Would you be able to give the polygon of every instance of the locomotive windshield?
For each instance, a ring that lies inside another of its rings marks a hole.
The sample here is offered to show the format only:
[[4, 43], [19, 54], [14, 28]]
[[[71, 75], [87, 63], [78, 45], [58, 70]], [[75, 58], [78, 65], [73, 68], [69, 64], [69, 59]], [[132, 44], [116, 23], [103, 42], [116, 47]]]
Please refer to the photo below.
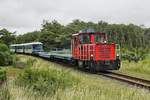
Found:
[[87, 44], [91, 43], [92, 39], [92, 35], [93, 37], [93, 42], [95, 43], [99, 43], [97, 42], [102, 43], [103, 43], [107, 40], [105, 40], [105, 35], [103, 34], [81, 34], [83, 35], [79, 35], [79, 39], [82, 45], [83, 44]]
[[95, 43], [100, 42], [102, 43], [105, 42], [105, 36], [100, 34], [95, 34], [94, 37], [94, 41]]
[[86, 34], [88, 35], [83, 34], [85, 35], [80, 35], [79, 37], [80, 41], [82, 44], [86, 44], [90, 43], [90, 35]]

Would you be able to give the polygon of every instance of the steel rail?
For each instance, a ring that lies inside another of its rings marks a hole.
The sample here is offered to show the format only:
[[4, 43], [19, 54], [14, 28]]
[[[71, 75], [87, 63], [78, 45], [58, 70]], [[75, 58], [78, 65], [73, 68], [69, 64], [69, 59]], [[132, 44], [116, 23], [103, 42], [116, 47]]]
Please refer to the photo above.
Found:
[[131, 76], [124, 74], [114, 72], [108, 71], [104, 73], [99, 73], [100, 75], [110, 78], [120, 81], [127, 83], [131, 85], [132, 85], [146, 89], [148, 89], [150, 92], [150, 80], [142, 79], [144, 78], [139, 78], [132, 76]]

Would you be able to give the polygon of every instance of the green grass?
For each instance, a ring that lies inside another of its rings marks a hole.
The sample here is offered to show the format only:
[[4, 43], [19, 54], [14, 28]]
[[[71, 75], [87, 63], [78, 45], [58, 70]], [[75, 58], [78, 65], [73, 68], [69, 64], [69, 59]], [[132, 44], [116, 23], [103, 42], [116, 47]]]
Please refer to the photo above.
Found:
[[145, 59], [136, 63], [137, 62], [134, 62], [122, 61], [122, 65], [120, 71], [126, 73], [141, 77], [144, 77], [149, 79], [150, 77], [150, 55], [148, 55]]
[[10, 100], [10, 96], [11, 98], [10, 93], [6, 84], [2, 85], [4, 86], [0, 86], [0, 100]]
[[[51, 62], [36, 58], [32, 57], [19, 55], [21, 61], [28, 62], [29, 59], [35, 62], [31, 64], [28, 64], [31, 66], [26, 66], [26, 68], [22, 70], [21, 74], [17, 74], [12, 78], [8, 80], [7, 84], [7, 88], [0, 90], [0, 93], [4, 93], [6, 97], [8, 97], [12, 100], [64, 100], [149, 100], [150, 96], [149, 92], [143, 89], [139, 89], [135, 87], [132, 87], [114, 80], [111, 80], [98, 75], [84, 73], [74, 69], [64, 67], [58, 64], [52, 63]], [[44, 93], [42, 93], [35, 89], [39, 89], [41, 87], [45, 87], [40, 91], [47, 91]], [[31, 76], [34, 82], [30, 82], [29, 76]], [[53, 90], [53, 89], [51, 89], [54, 88], [55, 93], [48, 92]], [[49, 82], [53, 83], [49, 86], [48, 85]], [[33, 88], [35, 86], [39, 88], [33, 89]], [[21, 85], [17, 85], [19, 81]], [[46, 79], [46, 81], [45, 81], [42, 79]], [[52, 84], [55, 86], [53, 88]], [[46, 86], [45, 83], [43, 82], [46, 82]], [[18, 81], [17, 83], [15, 82]], [[58, 86], [61, 85], [60, 87]]]
[[5, 81], [6, 79], [6, 70], [0, 67], [0, 83]]

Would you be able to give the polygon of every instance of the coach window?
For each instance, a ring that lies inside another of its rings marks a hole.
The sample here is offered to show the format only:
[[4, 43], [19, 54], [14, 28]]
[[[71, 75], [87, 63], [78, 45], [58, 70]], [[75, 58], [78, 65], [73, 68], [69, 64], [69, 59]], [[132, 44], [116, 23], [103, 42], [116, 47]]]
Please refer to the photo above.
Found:
[[42, 45], [38, 44], [34, 44], [36, 45], [33, 45], [33, 50], [41, 50], [42, 49]]

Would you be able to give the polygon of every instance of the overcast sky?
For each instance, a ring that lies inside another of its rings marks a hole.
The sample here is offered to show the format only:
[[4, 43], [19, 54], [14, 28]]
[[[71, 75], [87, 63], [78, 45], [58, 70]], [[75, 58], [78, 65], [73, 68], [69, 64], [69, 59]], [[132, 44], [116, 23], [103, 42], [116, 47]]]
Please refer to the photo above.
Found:
[[91, 21], [96, 22], [100, 20], [103, 20], [110, 23], [122, 23], [126, 24], [133, 23], [139, 25], [143, 24], [148, 27], [150, 27], [150, 0], [0, 0], [0, 28], [6, 28], [13, 32], [13, 31], [17, 31], [19, 33], [32, 31], [40, 29], [43, 19], [50, 20], [50, 21], [55, 19], [59, 21], [60, 23], [65, 25], [66, 24], [70, 22], [74, 19], [80, 19], [86, 21]]

